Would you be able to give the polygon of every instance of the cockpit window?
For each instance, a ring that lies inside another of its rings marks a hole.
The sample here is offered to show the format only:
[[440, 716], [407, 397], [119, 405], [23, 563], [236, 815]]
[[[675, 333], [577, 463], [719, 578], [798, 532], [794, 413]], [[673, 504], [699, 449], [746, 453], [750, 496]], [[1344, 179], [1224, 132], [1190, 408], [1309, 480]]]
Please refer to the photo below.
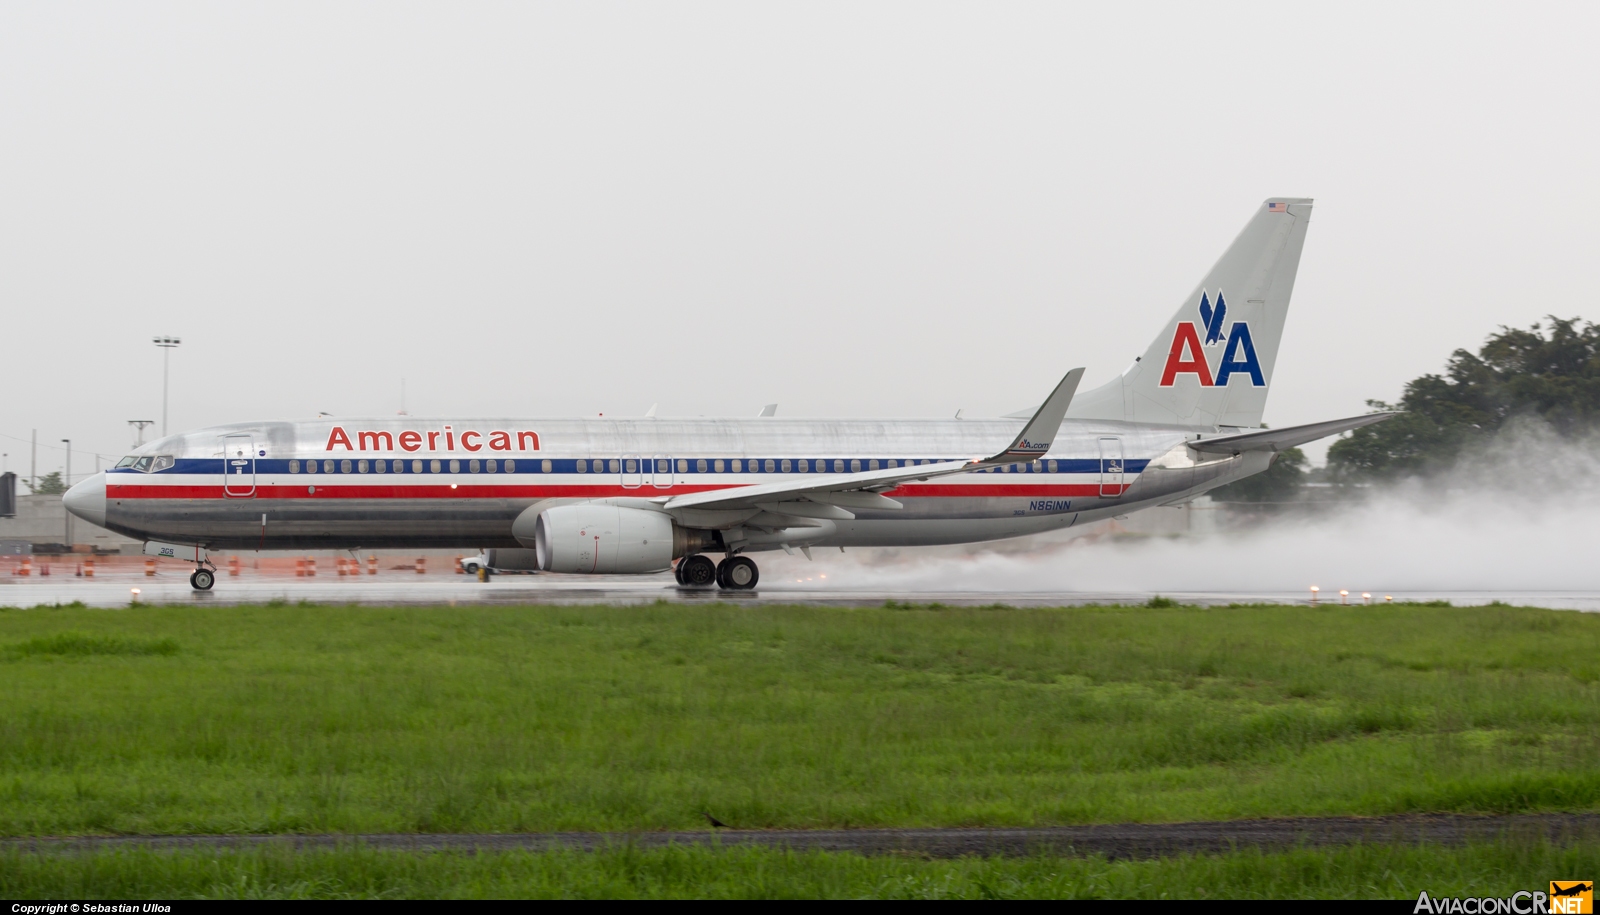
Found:
[[142, 472], [149, 472], [150, 467], [154, 459], [153, 456], [146, 455], [138, 458], [133, 466], [135, 470]]
[[139, 458], [137, 455], [130, 455], [121, 459], [116, 465], [117, 469], [132, 467]]
[[175, 458], [171, 455], [158, 455], [155, 459], [153, 464], [150, 469], [150, 472], [159, 472], [175, 466]]

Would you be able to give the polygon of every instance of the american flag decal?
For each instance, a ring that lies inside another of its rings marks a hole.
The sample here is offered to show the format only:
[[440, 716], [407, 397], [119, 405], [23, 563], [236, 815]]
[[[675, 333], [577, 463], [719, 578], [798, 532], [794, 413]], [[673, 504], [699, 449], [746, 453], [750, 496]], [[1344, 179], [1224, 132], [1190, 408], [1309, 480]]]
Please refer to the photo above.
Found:
[[1284, 202], [1269, 202], [1267, 208], [1268, 212], [1286, 212], [1287, 204]]

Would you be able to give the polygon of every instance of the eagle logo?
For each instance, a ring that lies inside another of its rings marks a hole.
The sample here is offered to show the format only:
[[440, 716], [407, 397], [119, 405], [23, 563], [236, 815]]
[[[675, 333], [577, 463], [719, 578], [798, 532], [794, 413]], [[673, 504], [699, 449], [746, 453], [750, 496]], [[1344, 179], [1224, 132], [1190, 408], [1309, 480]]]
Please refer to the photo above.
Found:
[[1205, 331], [1205, 344], [1209, 346], [1221, 342], [1227, 307], [1222, 293], [1219, 289], [1215, 307], [1211, 305], [1204, 290], [1199, 305], [1199, 311]]

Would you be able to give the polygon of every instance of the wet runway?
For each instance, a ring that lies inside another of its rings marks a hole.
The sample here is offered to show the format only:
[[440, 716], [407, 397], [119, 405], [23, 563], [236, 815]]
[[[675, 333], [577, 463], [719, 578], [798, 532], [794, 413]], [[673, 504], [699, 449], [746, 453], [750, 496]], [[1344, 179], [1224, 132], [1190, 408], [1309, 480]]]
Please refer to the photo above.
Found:
[[[1005, 605], [1023, 607], [1145, 603], [1156, 593], [1142, 590], [1053, 591], [917, 589], [900, 581], [895, 589], [874, 589], [816, 581], [776, 581], [749, 592], [679, 589], [668, 575], [633, 576], [500, 575], [485, 583], [464, 575], [405, 576], [399, 575], [304, 578], [247, 575], [231, 579], [223, 569], [212, 591], [194, 592], [184, 575], [173, 569], [153, 578], [131, 575], [105, 576], [89, 579], [59, 575], [42, 578], [0, 578], [0, 606], [33, 607], [79, 602], [92, 607], [125, 607], [136, 601], [145, 604], [224, 605], [280, 601], [370, 605], [562, 604], [732, 601], [753, 604], [800, 604], [871, 607], [888, 601], [955, 606]], [[1447, 600], [1458, 606], [1494, 603], [1600, 612], [1600, 591], [1442, 591], [1390, 593], [1395, 601]], [[1211, 606], [1235, 603], [1307, 603], [1307, 591], [1163, 591], [1160, 595], [1183, 603]], [[1321, 605], [1338, 605], [1341, 596], [1323, 591]], [[1363, 602], [1359, 592], [1345, 598], [1354, 605]], [[1373, 593], [1371, 603], [1383, 604], [1385, 594]]]

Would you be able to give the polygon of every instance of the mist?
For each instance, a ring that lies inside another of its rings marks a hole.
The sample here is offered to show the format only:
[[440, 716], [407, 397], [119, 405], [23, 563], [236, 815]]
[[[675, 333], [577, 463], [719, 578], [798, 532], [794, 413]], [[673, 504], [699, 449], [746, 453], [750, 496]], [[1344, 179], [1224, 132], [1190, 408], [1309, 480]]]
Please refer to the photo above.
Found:
[[1600, 439], [1565, 440], [1540, 424], [1518, 424], [1444, 473], [1371, 488], [1360, 502], [1312, 505], [1304, 514], [1271, 517], [1251, 527], [1180, 536], [1109, 537], [1101, 530], [1072, 538], [1055, 535], [959, 548], [822, 552], [810, 567], [802, 560], [766, 561], [764, 584], [787, 582], [807, 588], [897, 590], [913, 592], [1079, 592], [1126, 594], [1213, 592], [1226, 594], [1305, 593], [1316, 584], [1325, 600], [1337, 600], [1339, 589], [1403, 597], [1461, 591], [1506, 592], [1580, 591], [1600, 589], [1600, 564], [1594, 561], [1593, 528], [1600, 511]]

